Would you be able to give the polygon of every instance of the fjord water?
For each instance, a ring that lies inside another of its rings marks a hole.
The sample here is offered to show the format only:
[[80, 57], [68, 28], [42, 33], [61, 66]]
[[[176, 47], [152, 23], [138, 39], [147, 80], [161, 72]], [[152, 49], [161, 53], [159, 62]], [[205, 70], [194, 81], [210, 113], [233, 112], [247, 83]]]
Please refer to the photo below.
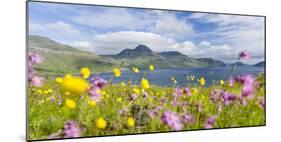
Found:
[[[174, 77], [177, 81], [177, 85], [180, 86], [185, 86], [188, 84], [193, 84], [192, 81], [187, 80], [188, 75], [194, 75], [197, 81], [200, 77], [204, 77], [206, 81], [206, 86], [207, 86], [211, 85], [213, 80], [226, 80], [230, 77], [230, 73], [232, 69], [232, 67], [199, 67], [197, 68], [192, 68], [170, 69], [156, 69], [153, 71], [146, 70], [142, 70], [141, 69], [139, 73], [133, 73], [131, 70], [123, 71], [121, 76], [113, 79], [113, 83], [119, 83], [123, 80], [126, 84], [129, 80], [131, 80], [133, 84], [138, 84], [141, 79], [144, 75], [144, 72], [148, 73], [144, 77], [148, 78], [151, 84], [166, 87], [175, 85], [174, 84], [170, 77]], [[235, 72], [231, 75], [234, 77], [238, 75], [245, 74], [251, 74], [256, 75], [260, 73], [264, 73], [264, 67], [244, 66], [242, 67], [237, 67]], [[113, 78], [113, 74], [114, 73], [111, 72], [107, 73], [103, 73], [99, 74], [99, 76], [107, 80], [111, 80]]]

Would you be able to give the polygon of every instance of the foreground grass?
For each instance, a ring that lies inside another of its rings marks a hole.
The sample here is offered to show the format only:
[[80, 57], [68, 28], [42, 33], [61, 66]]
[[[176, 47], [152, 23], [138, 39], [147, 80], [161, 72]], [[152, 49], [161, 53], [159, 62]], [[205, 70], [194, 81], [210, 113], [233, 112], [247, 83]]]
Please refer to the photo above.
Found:
[[[241, 105], [241, 102], [236, 101], [228, 106], [222, 103], [222, 111], [218, 113], [219, 103], [210, 102], [210, 95], [212, 90], [219, 89], [227, 91], [236, 94], [241, 94], [242, 85], [237, 83], [231, 88], [227, 84], [221, 85], [213, 85], [207, 88], [203, 86], [190, 86], [190, 88], [198, 90], [198, 93], [194, 93], [190, 96], [184, 96], [180, 97], [179, 102], [181, 104], [185, 102], [188, 104], [184, 106], [174, 106], [171, 102], [173, 98], [174, 87], [167, 87], [151, 86], [147, 91], [148, 97], [143, 97], [140, 86], [131, 85], [109, 84], [103, 89], [101, 101], [94, 104], [89, 103], [91, 100], [87, 94], [77, 95], [66, 95], [60, 87], [55, 81], [50, 79], [45, 81], [43, 87], [29, 88], [28, 105], [29, 110], [28, 115], [29, 139], [47, 139], [49, 135], [58, 132], [63, 126], [65, 121], [70, 120], [74, 120], [79, 123], [82, 129], [82, 136], [95, 136], [114, 135], [139, 133], [156, 132], [173, 131], [161, 121], [161, 114], [167, 110], [171, 110], [179, 114], [187, 112], [195, 116], [195, 124], [185, 124], [183, 130], [204, 129], [204, 124], [207, 118], [214, 115], [218, 116], [213, 128], [219, 128], [264, 125], [265, 123], [264, 110], [258, 104], [258, 97], [264, 97], [264, 88], [263, 83], [255, 93], [255, 98], [249, 100], [246, 106]], [[105, 118], [108, 126], [104, 129], [98, 129], [94, 122], [101, 117]], [[149, 112], [162, 103], [164, 108], [153, 118], [149, 116]], [[127, 118], [139, 116], [134, 127], [127, 127]], [[65, 105], [65, 99], [73, 99], [76, 103], [76, 107], [72, 109]], [[137, 99], [133, 100], [128, 99], [133, 92], [137, 94]], [[122, 115], [118, 113], [120, 109], [128, 109], [128, 113]], [[200, 113], [197, 105], [201, 101], [202, 110]], [[136, 106], [140, 107], [138, 112], [131, 108]], [[160, 101], [165, 97], [166, 103]], [[141, 91], [135, 92], [133, 88]]]

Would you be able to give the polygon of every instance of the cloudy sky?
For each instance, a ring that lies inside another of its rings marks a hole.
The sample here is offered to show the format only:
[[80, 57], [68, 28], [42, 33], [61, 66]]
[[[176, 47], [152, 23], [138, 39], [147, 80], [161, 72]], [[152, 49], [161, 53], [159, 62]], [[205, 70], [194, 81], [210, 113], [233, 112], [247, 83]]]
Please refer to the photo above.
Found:
[[135, 48], [138, 44], [142, 44], [146, 45], [156, 52], [169, 51], [178, 51], [192, 57], [208, 57], [220, 60], [229, 63], [237, 61], [237, 57], [239, 52], [246, 49], [251, 53], [252, 58], [245, 63], [253, 64], [264, 60], [264, 17], [257, 17], [230, 15], [214, 14], [187, 12], [151, 10], [143, 9], [117, 8], [94, 6], [59, 4], [49, 3], [29, 2], [29, 35], [39, 35], [48, 37], [53, 40], [66, 44], [68, 44], [80, 49], [94, 52], [97, 54], [115, 54], [127, 48]]

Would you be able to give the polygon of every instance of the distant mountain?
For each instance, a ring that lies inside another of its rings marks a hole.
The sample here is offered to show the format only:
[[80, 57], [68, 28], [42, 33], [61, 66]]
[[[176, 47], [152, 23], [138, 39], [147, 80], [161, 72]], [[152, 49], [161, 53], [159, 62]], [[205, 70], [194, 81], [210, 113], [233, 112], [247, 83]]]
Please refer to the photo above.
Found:
[[115, 55], [115, 57], [122, 58], [132, 58], [140, 56], [146, 56], [153, 55], [153, 51], [151, 49], [144, 45], [138, 45], [136, 48], [132, 49], [126, 49], [120, 52], [119, 54]]
[[262, 61], [258, 63], [253, 66], [260, 67], [264, 67], [265, 65], [265, 61]]
[[219, 66], [225, 66], [224, 62], [216, 60], [209, 58], [192, 58], [185, 55], [177, 51], [170, 51], [157, 53], [152, 51], [150, 48], [145, 45], [139, 45], [133, 49], [125, 49], [123, 50], [119, 53], [115, 55], [102, 55], [102, 56], [111, 58], [116, 60], [120, 60], [124, 62], [124, 66], [130, 67], [135, 66], [146, 68], [150, 64], [154, 64], [159, 68], [181, 68], [188, 67]]
[[33, 52], [40, 53], [45, 59], [43, 63], [36, 66], [37, 73], [44, 75], [62, 75], [68, 73], [79, 73], [79, 69], [86, 66], [90, 68], [92, 72], [100, 72], [111, 71], [114, 66], [122, 66], [123, 69], [128, 69], [132, 67], [136, 66], [140, 68], [147, 68], [149, 64], [154, 64], [158, 68], [183, 68], [190, 67], [225, 66], [224, 62], [208, 58], [193, 58], [176, 51], [172, 51], [162, 52], [158, 53], [151, 50], [148, 46], [144, 45], [139, 45], [132, 49], [125, 49], [119, 53], [115, 55], [96, 55], [95, 53], [86, 51], [80, 50], [71, 46], [63, 44], [42, 36], [37, 36], [29, 36], [29, 52]]

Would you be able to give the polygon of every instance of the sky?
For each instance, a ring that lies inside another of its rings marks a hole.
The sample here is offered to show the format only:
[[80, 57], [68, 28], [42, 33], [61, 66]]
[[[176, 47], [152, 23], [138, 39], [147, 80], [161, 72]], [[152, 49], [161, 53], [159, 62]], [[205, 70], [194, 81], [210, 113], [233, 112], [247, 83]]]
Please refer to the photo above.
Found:
[[215, 14], [192, 12], [158, 10], [108, 7], [101, 6], [85, 5], [60, 4], [54, 3], [29, 2], [29, 35], [38, 35], [45, 36], [60, 43], [67, 44], [79, 49], [93, 52], [99, 55], [112, 54], [116, 54], [125, 49], [132, 49], [140, 44], [144, 44], [156, 52], [173, 51], [178, 51], [188, 56], [198, 58], [212, 58], [229, 63], [237, 62], [239, 51], [248, 50], [251, 55], [251, 59], [242, 62], [253, 64], [264, 60], [264, 17], [244, 16], [219, 14]]

